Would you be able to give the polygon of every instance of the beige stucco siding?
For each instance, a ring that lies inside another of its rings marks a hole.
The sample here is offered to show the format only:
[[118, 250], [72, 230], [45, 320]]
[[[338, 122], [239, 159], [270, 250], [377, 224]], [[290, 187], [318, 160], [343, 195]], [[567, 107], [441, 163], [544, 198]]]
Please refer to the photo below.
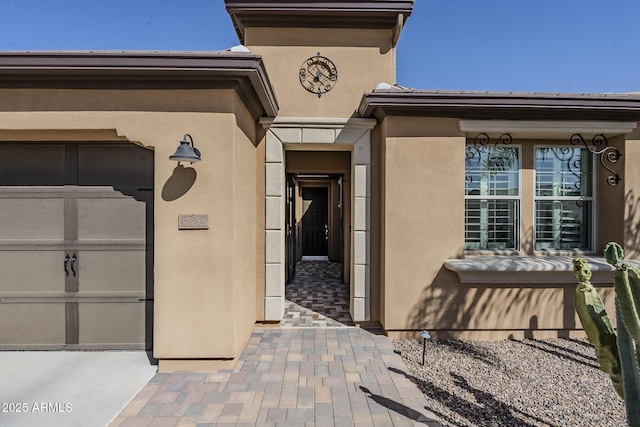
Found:
[[[229, 183], [233, 188], [232, 202], [233, 206], [232, 219], [233, 241], [233, 280], [231, 284], [234, 294], [233, 302], [234, 330], [234, 357], [239, 354], [253, 329], [256, 319], [256, 292], [255, 285], [258, 281], [256, 251], [258, 231], [263, 229], [264, 223], [258, 225], [258, 210], [256, 209], [259, 184], [256, 169], [262, 169], [262, 162], [259, 162], [254, 144], [240, 129], [236, 128], [233, 143], [233, 164], [234, 170]], [[242, 117], [242, 105], [237, 105], [236, 117]]]
[[384, 327], [389, 330], [413, 328], [414, 320], [409, 317], [407, 308], [423, 304], [434, 304], [438, 301], [425, 301], [423, 291], [428, 289], [439, 274], [446, 259], [458, 257], [462, 254], [464, 238], [464, 174], [459, 165], [464, 164], [464, 149], [465, 141], [463, 137], [406, 137], [402, 138], [387, 138], [385, 144], [384, 207]]
[[[573, 307], [574, 284], [552, 283], [534, 283], [527, 273], [515, 271], [496, 273], [496, 284], [461, 283], [457, 275], [443, 267], [444, 260], [474, 256], [464, 251], [464, 151], [467, 139], [458, 133], [451, 120], [392, 117], [385, 120], [375, 134], [382, 139], [383, 162], [381, 215], [382, 261], [380, 266], [382, 303], [381, 323], [392, 336], [428, 329], [440, 337], [460, 337], [489, 339], [554, 336], [579, 332], [580, 324]], [[632, 251], [637, 251], [633, 224], [637, 222], [637, 212], [628, 205], [639, 178], [619, 161], [616, 170], [626, 170], [623, 185], [612, 187], [606, 184], [606, 171], [596, 164], [597, 224], [596, 251], [601, 250], [607, 241], [619, 239], [626, 226], [627, 244]], [[521, 255], [533, 255], [533, 145], [568, 144], [563, 140], [517, 140], [512, 143], [523, 147], [521, 202], [522, 246]], [[613, 312], [613, 293], [610, 287], [599, 288], [609, 312]], [[636, 146], [627, 142], [625, 156], [630, 159]], [[620, 147], [625, 145], [621, 138], [612, 138], [610, 144]], [[626, 220], [622, 219], [625, 196], [627, 201]]]
[[371, 180], [371, 319], [382, 323], [385, 316], [385, 255], [385, 221], [384, 223], [386, 209], [384, 204], [385, 160], [384, 150], [385, 146], [385, 137], [389, 121], [384, 120], [372, 131], [371, 152], [372, 167]]
[[[302, 29], [281, 29], [249, 28], [247, 32], [246, 46], [254, 53], [261, 54], [278, 97], [280, 108], [279, 117], [352, 117], [364, 93], [372, 91], [380, 82], [395, 83], [395, 50], [391, 46], [391, 30]], [[302, 87], [299, 80], [299, 70], [304, 61], [319, 53], [333, 61], [338, 71], [338, 79], [333, 89], [319, 98]]]
[[593, 161], [595, 172], [596, 211], [595, 215], [596, 223], [596, 240], [594, 249], [597, 255], [602, 255], [604, 248], [608, 242], [614, 241], [621, 244], [624, 242], [625, 226], [624, 218], [625, 192], [634, 186], [633, 172], [626, 176], [629, 171], [626, 165], [627, 159], [632, 158], [625, 151], [625, 144], [623, 135], [609, 139], [609, 145], [618, 148], [623, 155], [616, 163], [607, 165], [620, 175], [622, 181], [614, 186], [607, 185], [607, 178], [611, 174], [602, 167], [598, 156], [594, 156]]
[[[252, 127], [248, 112], [233, 90], [104, 91], [90, 90], [1, 90], [0, 95], [0, 140], [41, 141], [56, 139], [66, 141], [127, 140], [155, 150], [155, 227], [154, 238], [155, 260], [155, 315], [154, 356], [160, 359], [203, 359], [232, 358], [238, 356], [256, 320], [256, 290], [259, 273], [257, 244], [259, 215], [256, 210], [260, 189], [257, 147], [255, 143], [256, 127]], [[202, 153], [202, 162], [182, 165], [168, 159], [185, 133], [189, 133]], [[209, 219], [209, 230], [178, 230], [179, 214], [207, 214]]]
[[[419, 304], [413, 306], [410, 316], [410, 325], [414, 330], [429, 329], [438, 338], [452, 337], [495, 340], [499, 339], [533, 337], [546, 337], [569, 336], [581, 328], [573, 306], [574, 285], [540, 285], [514, 281], [513, 285], [494, 286], [480, 285], [467, 285], [456, 283], [455, 275], [447, 271], [422, 292]], [[609, 313], [613, 313], [613, 292], [610, 287], [597, 289], [605, 301]]]
[[266, 279], [265, 242], [265, 235], [264, 231], [266, 220], [265, 202], [266, 184], [265, 169], [264, 165], [266, 145], [265, 137], [263, 136], [255, 150], [256, 162], [257, 167], [254, 172], [256, 177], [256, 188], [255, 192], [256, 196], [254, 209], [256, 213], [256, 226], [258, 231], [256, 239], [256, 246], [252, 249], [255, 254], [256, 262], [256, 281], [254, 289], [255, 293], [255, 316], [257, 321], [263, 321], [266, 319], [265, 314]]
[[624, 230], [624, 241], [625, 257], [636, 259], [640, 259], [640, 170], [639, 163], [636, 159], [640, 159], [640, 135], [634, 135], [635, 139], [627, 140], [624, 145], [624, 181], [621, 183], [624, 187], [624, 201], [619, 209], [624, 216], [623, 222]]

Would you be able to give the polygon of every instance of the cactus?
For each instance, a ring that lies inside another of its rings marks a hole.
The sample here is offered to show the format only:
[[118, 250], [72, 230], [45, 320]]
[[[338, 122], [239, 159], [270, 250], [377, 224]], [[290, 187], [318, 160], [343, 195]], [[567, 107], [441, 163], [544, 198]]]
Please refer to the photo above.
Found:
[[640, 270], [622, 262], [624, 254], [622, 248], [617, 243], [609, 243], [604, 250], [606, 261], [615, 267], [614, 280], [614, 288], [616, 295], [616, 307], [617, 337], [614, 331], [601, 299], [590, 282], [591, 274], [586, 261], [580, 258], [573, 259], [574, 272], [579, 282], [575, 292], [574, 301], [575, 307], [589, 341], [593, 344], [602, 370], [609, 374], [614, 387], [620, 396], [625, 400], [629, 425], [633, 427], [640, 427], [640, 274]]
[[603, 301], [590, 282], [591, 274], [586, 261], [577, 257], [573, 262], [574, 273], [579, 281], [574, 296], [574, 305], [586, 334], [589, 340], [594, 346], [597, 358], [602, 370], [609, 375], [615, 389], [623, 398], [621, 370], [615, 332], [605, 309]]

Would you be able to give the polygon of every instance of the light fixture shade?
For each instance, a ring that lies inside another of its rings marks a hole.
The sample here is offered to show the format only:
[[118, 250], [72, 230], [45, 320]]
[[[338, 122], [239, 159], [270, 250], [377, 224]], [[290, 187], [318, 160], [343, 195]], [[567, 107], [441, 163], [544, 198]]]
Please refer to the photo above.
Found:
[[[189, 134], [185, 134], [185, 135], [179, 146], [174, 154], [169, 157], [170, 160], [181, 162], [181, 161], [188, 162], [192, 163], [201, 161], [201, 154], [199, 150], [193, 146], [193, 140]], [[187, 141], [187, 137], [188, 137], [190, 141]]]

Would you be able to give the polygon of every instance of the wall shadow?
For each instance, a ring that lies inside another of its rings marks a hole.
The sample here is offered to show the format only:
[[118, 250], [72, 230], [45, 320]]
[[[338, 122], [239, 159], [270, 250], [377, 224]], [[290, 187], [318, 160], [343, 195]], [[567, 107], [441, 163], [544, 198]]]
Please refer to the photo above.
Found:
[[492, 367], [502, 367], [499, 358], [483, 349], [479, 348], [469, 341], [451, 340], [446, 341], [440, 341], [439, 344], [446, 346], [452, 351], [466, 356], [470, 356], [475, 359], [484, 363]]
[[636, 258], [640, 257], [640, 247], [637, 246], [640, 238], [640, 197], [637, 197], [632, 189], [627, 191], [624, 197], [625, 208], [624, 209], [624, 242], [620, 242], [623, 244], [625, 252], [625, 258]]
[[[576, 363], [598, 370], [601, 369], [595, 357], [587, 356], [578, 352], [574, 351], [540, 340], [531, 339], [527, 340], [521, 341], [522, 344], [533, 348], [553, 355], [565, 359], [570, 360]], [[594, 355], [595, 351], [591, 349]]]
[[[424, 395], [430, 399], [438, 402], [468, 421], [473, 425], [497, 425], [531, 427], [539, 424], [553, 426], [549, 422], [519, 410], [498, 400], [492, 395], [470, 385], [465, 378], [458, 374], [450, 372], [456, 386], [474, 395], [475, 399], [482, 404], [474, 403], [439, 387], [429, 381], [419, 379], [396, 368], [387, 368], [392, 372], [402, 375], [417, 385]], [[459, 421], [452, 418], [432, 408], [424, 407], [452, 425], [460, 425]], [[500, 423], [496, 424], [496, 416], [498, 416]]]
[[[432, 281], [424, 283], [420, 295], [408, 314], [406, 320], [406, 330], [415, 331], [426, 329], [436, 333], [435, 339], [447, 339], [460, 337], [455, 332], [476, 331], [489, 337], [496, 331], [503, 334], [507, 338], [508, 331], [519, 331], [522, 335], [517, 338], [533, 338], [535, 331], [544, 330], [557, 330], [557, 337], [565, 337], [568, 331], [577, 330], [573, 298], [575, 285], [568, 283], [526, 283], [526, 272], [512, 283], [485, 283], [477, 284], [461, 283], [457, 275], [442, 266]], [[554, 265], [550, 264], [543, 267], [552, 270]], [[514, 338], [513, 333], [508, 338]]]
[[174, 201], [186, 194], [194, 184], [197, 177], [197, 173], [195, 169], [191, 167], [185, 167], [179, 162], [172, 174], [163, 186], [161, 195], [163, 200], [168, 201]]
[[438, 420], [434, 420], [425, 416], [425, 415], [407, 406], [393, 400], [371, 392], [370, 390], [363, 386], [359, 386], [360, 390], [367, 394], [369, 398], [378, 404], [411, 420], [420, 423], [435, 427], [441, 427], [442, 425]]

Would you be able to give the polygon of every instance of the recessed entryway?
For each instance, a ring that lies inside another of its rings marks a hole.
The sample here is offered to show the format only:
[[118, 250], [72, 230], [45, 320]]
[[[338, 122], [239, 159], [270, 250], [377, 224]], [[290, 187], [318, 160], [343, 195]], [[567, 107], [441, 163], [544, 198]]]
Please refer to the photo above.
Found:
[[285, 291], [285, 314], [281, 323], [281, 327], [343, 327], [353, 325], [350, 309], [349, 285], [341, 280], [341, 263], [328, 261], [313, 261], [303, 259], [296, 264], [296, 276], [291, 282], [286, 284]]
[[[358, 119], [277, 118], [261, 121], [266, 129], [265, 166], [265, 291], [264, 320], [272, 321], [281, 320], [285, 309], [285, 283], [295, 276], [293, 259], [297, 259], [290, 241], [292, 237], [292, 205], [287, 202], [294, 185], [289, 178], [293, 175], [341, 175], [343, 196], [341, 208], [344, 223], [341, 235], [342, 281], [349, 284], [350, 312], [355, 322], [369, 321], [371, 317], [371, 288], [370, 284], [371, 254], [370, 222], [371, 214], [371, 130], [376, 124], [376, 120]], [[335, 259], [330, 244], [327, 257], [331, 260]], [[329, 233], [336, 228], [329, 226]]]
[[[282, 326], [310, 327], [315, 326], [345, 326], [353, 323], [350, 313], [350, 287], [345, 277], [350, 277], [345, 272], [345, 230], [349, 229], [350, 219], [343, 214], [347, 206], [344, 195], [345, 179], [343, 174], [309, 173], [290, 173], [287, 177], [288, 186], [286, 211], [287, 215], [287, 273], [285, 289], [285, 314]], [[294, 170], [301, 160], [306, 162], [314, 158], [322, 157], [313, 152], [307, 152], [288, 157]], [[347, 165], [349, 160], [348, 153], [341, 153]]]
[[[286, 220], [286, 253], [287, 267], [286, 282], [291, 282], [295, 276], [295, 264], [301, 260], [310, 261], [330, 261], [337, 262], [344, 266], [345, 259], [348, 259], [347, 250], [345, 243], [348, 239], [349, 219], [345, 214], [345, 210], [349, 208], [349, 203], [345, 201], [345, 178], [343, 174], [331, 174], [289, 173], [287, 177]], [[340, 275], [348, 281], [349, 274], [343, 267]]]

